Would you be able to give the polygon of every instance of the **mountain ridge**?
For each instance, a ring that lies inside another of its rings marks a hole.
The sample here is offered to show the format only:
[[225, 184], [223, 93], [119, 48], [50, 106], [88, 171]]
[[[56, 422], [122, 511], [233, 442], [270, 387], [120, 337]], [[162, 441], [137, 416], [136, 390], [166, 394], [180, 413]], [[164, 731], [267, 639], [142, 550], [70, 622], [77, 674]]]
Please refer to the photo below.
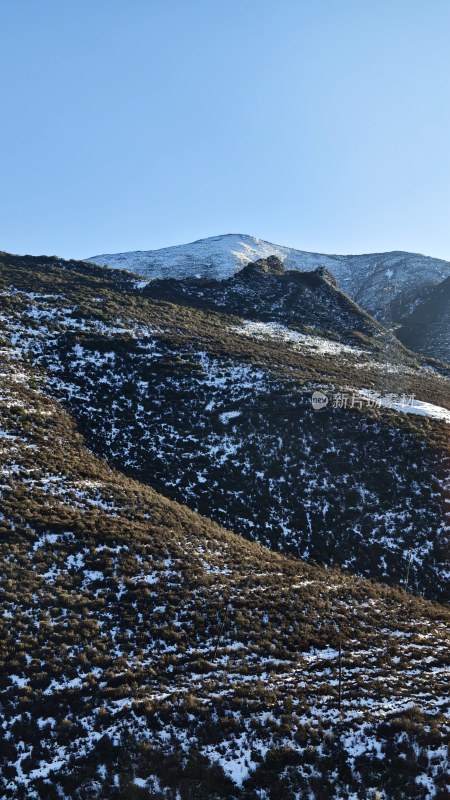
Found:
[[[450, 272], [450, 261], [417, 253], [398, 250], [376, 253], [348, 254], [328, 254], [302, 250], [282, 245], [275, 244], [263, 239], [245, 234], [224, 234], [194, 241], [190, 243], [149, 250], [133, 251], [111, 254], [103, 254], [86, 258], [86, 261], [129, 270], [154, 278], [175, 277], [196, 277], [192, 270], [199, 267], [201, 277], [214, 277], [218, 279], [229, 277], [236, 271], [249, 262], [272, 255], [279, 257], [285, 265], [285, 269], [302, 269], [309, 270], [322, 266], [335, 266], [335, 276], [344, 289], [355, 291], [353, 287], [343, 285], [354, 280], [349, 272], [345, 272], [346, 261], [356, 263], [359, 259], [385, 263], [388, 269], [391, 261], [406, 258], [417, 259], [437, 268], [436, 276], [444, 279]], [[167, 269], [172, 271], [167, 275]]]

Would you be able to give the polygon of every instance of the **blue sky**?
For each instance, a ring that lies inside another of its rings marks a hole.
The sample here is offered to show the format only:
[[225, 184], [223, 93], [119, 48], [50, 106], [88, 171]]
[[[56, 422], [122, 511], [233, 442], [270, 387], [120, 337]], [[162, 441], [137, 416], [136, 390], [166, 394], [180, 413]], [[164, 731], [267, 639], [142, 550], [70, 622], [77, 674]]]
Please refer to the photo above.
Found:
[[161, 247], [228, 232], [252, 234], [282, 244], [315, 251], [351, 253], [406, 249], [450, 259], [450, 4], [447, 0], [277, 0], [64, 0], [3, 0], [0, 4], [1, 180], [0, 203], [0, 250], [79, 257], [108, 252]]

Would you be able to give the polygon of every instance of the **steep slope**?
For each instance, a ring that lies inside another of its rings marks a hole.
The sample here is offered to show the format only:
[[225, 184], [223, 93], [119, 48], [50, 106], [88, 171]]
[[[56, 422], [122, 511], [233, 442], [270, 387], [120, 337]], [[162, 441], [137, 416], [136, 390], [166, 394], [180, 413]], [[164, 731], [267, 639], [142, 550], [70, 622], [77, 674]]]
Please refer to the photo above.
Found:
[[[1, 352], [0, 542], [3, 613], [1, 620], [1, 798], [97, 800], [256, 800], [303, 795], [314, 798], [361, 797], [372, 789], [384, 800], [444, 798], [446, 790], [446, 739], [449, 733], [445, 679], [449, 614], [443, 607], [394, 589], [280, 556], [230, 533], [113, 470], [87, 450], [73, 420], [47, 394], [45, 374], [30, 366], [22, 343], [14, 348], [4, 342]], [[25, 281], [25, 268], [2, 269], [9, 288], [2, 296], [3, 331], [20, 321], [31, 339], [49, 319], [52, 310], [82, 329], [84, 308], [97, 298], [104, 314], [115, 310], [107, 279], [79, 265], [29, 261], [27, 280], [42, 291], [32, 296], [10, 284]], [[57, 305], [64, 287], [75, 296], [82, 285], [87, 291], [76, 311]], [[338, 642], [343, 647], [341, 700], [339, 711]]]
[[[4, 257], [2, 271], [7, 313], [2, 320], [3, 336], [48, 372], [47, 389], [67, 403], [92, 447], [127, 473], [232, 530], [276, 549], [316, 562], [341, 565], [352, 572], [398, 584], [408, 579], [411, 588], [442, 599], [448, 592], [448, 434], [449, 382], [434, 371], [423, 367], [400, 344], [395, 352], [380, 327], [338, 291], [324, 274], [274, 274], [259, 266], [229, 282], [202, 284], [183, 282], [175, 305], [164, 300], [172, 285], [166, 282], [138, 290], [134, 276], [83, 264]], [[275, 314], [276, 322], [248, 321], [211, 310], [211, 303], [222, 304], [224, 296], [236, 313], [236, 303], [250, 304], [266, 320]], [[397, 406], [383, 393], [387, 390], [414, 395], [431, 406]], [[329, 407], [320, 413], [311, 409], [311, 392], [320, 388], [330, 395]], [[313, 321], [315, 307], [321, 327], [306, 332], [278, 321]], [[347, 408], [331, 400], [348, 396]], [[153, 290], [162, 296], [148, 297]]]
[[[271, 243], [251, 236], [230, 234], [196, 241], [190, 244], [156, 250], [94, 256], [89, 260], [95, 263], [135, 271], [150, 279], [182, 279], [195, 277], [222, 280], [230, 277], [248, 263], [274, 254], [282, 261], [286, 269], [311, 271], [324, 266], [334, 275], [341, 289], [367, 311], [378, 319], [397, 324], [405, 324], [416, 306], [423, 302], [432, 288], [450, 276], [450, 262], [413, 253], [396, 252], [356, 255], [329, 255], [296, 250]], [[442, 334], [442, 343], [437, 354], [433, 352], [434, 333], [432, 328], [422, 328], [421, 335], [413, 340], [420, 344], [420, 352], [450, 361], [450, 328], [448, 324]]]
[[398, 338], [408, 347], [450, 363], [450, 275], [448, 278], [424, 293], [423, 297], [420, 302], [417, 302], [412, 312], [397, 331]]

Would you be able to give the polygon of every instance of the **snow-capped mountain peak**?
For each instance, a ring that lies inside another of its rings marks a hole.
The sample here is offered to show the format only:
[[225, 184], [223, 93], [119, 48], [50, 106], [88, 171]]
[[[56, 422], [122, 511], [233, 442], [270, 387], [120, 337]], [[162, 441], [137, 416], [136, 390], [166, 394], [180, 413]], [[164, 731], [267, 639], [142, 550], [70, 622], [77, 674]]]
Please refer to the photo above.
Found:
[[88, 259], [94, 263], [107, 265], [114, 268], [127, 269], [147, 276], [152, 279], [163, 278], [176, 278], [203, 277], [219, 279], [226, 279], [251, 262], [274, 255], [282, 261], [287, 269], [305, 269], [304, 253], [284, 246], [276, 245], [262, 239], [244, 234], [226, 234], [195, 241], [191, 243], [153, 250], [98, 255]]

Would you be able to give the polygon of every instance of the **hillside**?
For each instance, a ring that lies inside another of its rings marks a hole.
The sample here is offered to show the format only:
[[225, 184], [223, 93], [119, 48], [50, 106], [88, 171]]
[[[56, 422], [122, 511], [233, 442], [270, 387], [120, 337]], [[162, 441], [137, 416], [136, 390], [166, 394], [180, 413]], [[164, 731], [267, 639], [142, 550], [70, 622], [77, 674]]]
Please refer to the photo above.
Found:
[[450, 302], [450, 276], [443, 281], [426, 292], [420, 302], [416, 304], [412, 312], [397, 331], [397, 336], [407, 347], [424, 353], [430, 356], [449, 362]]
[[[133, 278], [70, 262], [2, 256], [1, 443], [1, 533], [3, 606], [1, 646], [2, 743], [1, 798], [100, 800], [249, 800], [277, 798], [362, 798], [443, 800], [447, 790], [448, 699], [446, 689], [448, 609], [405, 591], [277, 554], [228, 531], [114, 469], [87, 449], [76, 420], [50, 396], [59, 389], [80, 420], [93, 401], [93, 384], [103, 389], [103, 420], [115, 423], [114, 405], [123, 395], [109, 396], [110, 379], [122, 369], [106, 370], [113, 351], [127, 363], [160, 350], [178, 334], [188, 346], [190, 335], [211, 336], [211, 350], [218, 349], [221, 318], [190, 311], [195, 324], [183, 308], [149, 301], [136, 293]], [[177, 361], [175, 374], [165, 354], [155, 387], [187, 369], [188, 357]], [[244, 345], [248, 338], [225, 334], [230, 353], [241, 343], [251, 385], [256, 370]], [[134, 374], [124, 400], [132, 417], [139, 412]], [[252, 357], [261, 361], [279, 345], [255, 342]], [[64, 345], [73, 383], [63, 382], [59, 359]], [[380, 410], [375, 423], [392, 429], [394, 411]], [[439, 428], [423, 417], [417, 430], [433, 437]], [[339, 711], [338, 644], [342, 645], [342, 697]], [[159, 333], [138, 330], [152, 316]], [[426, 440], [407, 425], [409, 442]], [[94, 427], [98, 411], [91, 407]], [[116, 442], [126, 434], [120, 427]]]
[[[277, 256], [288, 270], [312, 271], [325, 266], [336, 279], [340, 288], [371, 315], [392, 325], [406, 325], [415, 308], [427, 300], [429, 291], [450, 276], [450, 262], [413, 253], [395, 252], [355, 255], [329, 255], [298, 250], [274, 244], [248, 235], [230, 234], [201, 240], [189, 244], [156, 250], [97, 255], [87, 260], [112, 267], [131, 270], [151, 279], [170, 279], [201, 278], [222, 280], [231, 277], [250, 262], [273, 255]], [[422, 318], [420, 336], [415, 336], [410, 344], [426, 355], [432, 355], [435, 330]], [[450, 364], [450, 328], [447, 323], [440, 336], [441, 342], [438, 357]], [[442, 304], [440, 313], [445, 314], [446, 305]]]
[[[246, 538], [315, 563], [341, 566], [352, 573], [402, 585], [408, 576], [409, 587], [438, 600], [448, 596], [448, 453], [449, 381], [392, 340], [379, 325], [344, 296], [324, 274], [268, 273], [257, 266], [248, 275], [210, 284], [182, 283], [168, 303], [174, 284], [166, 281], [141, 289], [132, 275], [77, 263], [4, 256], [2, 270], [6, 312], [1, 320], [4, 338], [47, 372], [47, 391], [64, 402], [76, 419], [90, 447], [122, 471]], [[311, 393], [319, 388], [329, 394], [330, 406], [320, 413], [312, 410]], [[396, 405], [389, 398], [392, 391], [417, 398], [427, 405]], [[236, 316], [238, 299], [262, 322]], [[337, 396], [349, 398], [348, 408], [332, 407]], [[234, 314], [223, 314], [225, 299]], [[314, 316], [321, 327], [311, 328]]]

